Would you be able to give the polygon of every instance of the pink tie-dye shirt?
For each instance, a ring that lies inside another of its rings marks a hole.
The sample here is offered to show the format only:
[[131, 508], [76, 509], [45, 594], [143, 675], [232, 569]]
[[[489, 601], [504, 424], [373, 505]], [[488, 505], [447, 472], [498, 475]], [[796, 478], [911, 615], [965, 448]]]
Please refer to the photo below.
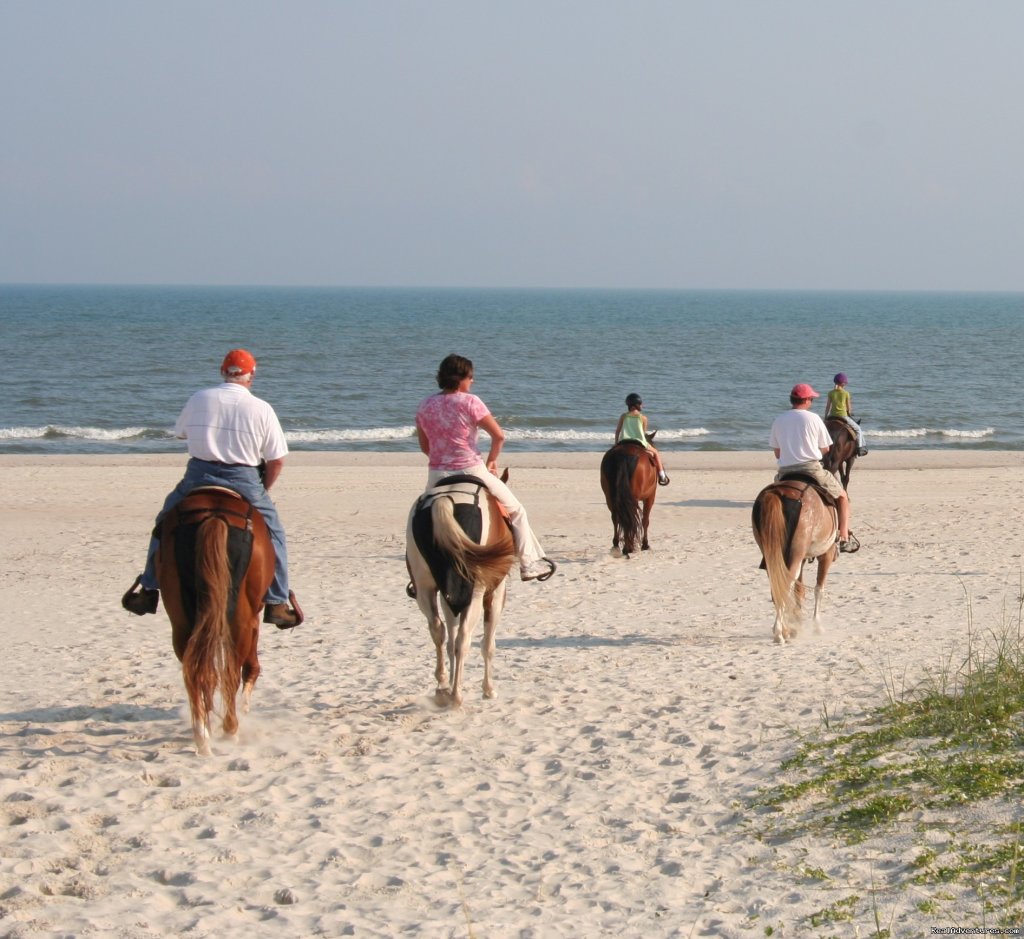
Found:
[[449, 394], [439, 393], [426, 398], [419, 406], [416, 417], [417, 426], [424, 432], [429, 442], [429, 467], [433, 470], [458, 471], [482, 463], [482, 458], [477, 446], [477, 431], [479, 422], [491, 413], [480, 397], [470, 393], [455, 392]]

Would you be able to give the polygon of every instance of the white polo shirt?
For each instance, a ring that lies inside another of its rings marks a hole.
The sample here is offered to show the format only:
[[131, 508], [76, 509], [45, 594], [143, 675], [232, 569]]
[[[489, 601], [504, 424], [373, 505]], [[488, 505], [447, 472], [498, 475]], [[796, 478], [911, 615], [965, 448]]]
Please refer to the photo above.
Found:
[[262, 461], [280, 459], [288, 453], [288, 447], [279, 421], [272, 407], [266, 402], [254, 396], [249, 389], [239, 383], [227, 382], [218, 386], [196, 392], [187, 402], [175, 424], [175, 434], [187, 441], [189, 455], [200, 460], [255, 466]]
[[820, 461], [823, 455], [822, 451], [831, 446], [832, 441], [823, 420], [813, 411], [805, 409], [791, 409], [778, 416], [772, 424], [769, 444], [771, 448], [780, 450], [779, 465], [784, 467], [812, 461]]

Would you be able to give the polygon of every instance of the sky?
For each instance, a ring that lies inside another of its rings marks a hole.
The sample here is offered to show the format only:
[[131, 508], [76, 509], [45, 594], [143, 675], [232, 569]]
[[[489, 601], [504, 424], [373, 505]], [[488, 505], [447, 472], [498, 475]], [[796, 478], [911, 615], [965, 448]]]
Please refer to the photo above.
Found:
[[371, 0], [173, 0], [0, 0], [0, 283], [46, 283], [1024, 291], [1024, 4], [1016, 0]]

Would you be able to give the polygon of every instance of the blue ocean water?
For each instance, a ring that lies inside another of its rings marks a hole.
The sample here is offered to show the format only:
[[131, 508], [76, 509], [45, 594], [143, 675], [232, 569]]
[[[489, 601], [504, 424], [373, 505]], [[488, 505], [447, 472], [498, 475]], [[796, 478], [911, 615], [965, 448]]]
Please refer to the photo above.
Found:
[[436, 390], [433, 377], [441, 357], [455, 350], [475, 361], [476, 390], [508, 433], [507, 450], [601, 450], [608, 446], [626, 393], [639, 391], [662, 450], [765, 450], [770, 420], [788, 405], [789, 388], [802, 380], [827, 393], [834, 372], [844, 370], [870, 448], [1024, 449], [1024, 405], [1013, 390], [1024, 332], [1024, 294], [976, 294], [678, 291], [30, 286], [0, 286], [0, 320], [4, 366], [0, 374], [0, 453], [142, 453], [183, 451], [169, 430], [190, 392], [217, 381], [220, 360], [230, 347], [248, 347], [260, 361], [254, 392], [274, 404], [293, 450], [416, 450], [413, 417], [419, 400]]

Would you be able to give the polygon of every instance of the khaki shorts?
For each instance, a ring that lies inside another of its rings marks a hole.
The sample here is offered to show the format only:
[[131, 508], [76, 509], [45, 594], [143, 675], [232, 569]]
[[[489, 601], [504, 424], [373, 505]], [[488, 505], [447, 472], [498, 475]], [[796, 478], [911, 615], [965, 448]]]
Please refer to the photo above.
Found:
[[827, 492], [832, 496], [837, 499], [846, 497], [846, 493], [835, 475], [829, 472], [817, 461], [810, 462], [780, 467], [776, 476], [776, 482], [785, 474], [798, 472], [810, 476]]

